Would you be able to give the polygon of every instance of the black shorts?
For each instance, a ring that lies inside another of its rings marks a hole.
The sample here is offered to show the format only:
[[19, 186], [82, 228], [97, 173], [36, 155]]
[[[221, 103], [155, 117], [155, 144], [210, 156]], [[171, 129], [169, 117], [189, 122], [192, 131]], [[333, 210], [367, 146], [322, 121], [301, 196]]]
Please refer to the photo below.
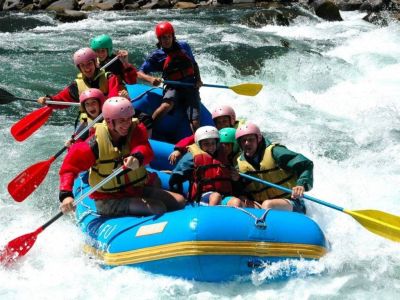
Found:
[[189, 121], [199, 120], [200, 116], [200, 104], [201, 100], [200, 98], [199, 89], [195, 88], [166, 88], [163, 98], [163, 102], [172, 101], [175, 105], [182, 106], [186, 111]]

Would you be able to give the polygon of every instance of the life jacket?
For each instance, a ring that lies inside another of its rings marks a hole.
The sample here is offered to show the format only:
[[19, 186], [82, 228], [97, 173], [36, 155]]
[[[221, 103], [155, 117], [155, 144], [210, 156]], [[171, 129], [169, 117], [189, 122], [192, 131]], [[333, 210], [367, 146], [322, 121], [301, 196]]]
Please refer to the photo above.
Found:
[[190, 199], [198, 199], [204, 193], [209, 191], [218, 192], [224, 195], [231, 195], [232, 191], [231, 174], [228, 161], [223, 151], [218, 151], [216, 157], [212, 157], [211, 155], [204, 151], [196, 144], [193, 144], [188, 147], [188, 151], [192, 153], [193, 157], [194, 165], [193, 182], [190, 195]]
[[77, 82], [78, 91], [79, 95], [90, 88], [96, 88], [100, 89], [106, 96], [108, 93], [108, 81], [107, 77], [108, 73], [106, 73], [103, 71], [98, 71], [101, 72], [96, 75], [96, 80], [100, 81], [99, 82], [99, 87], [91, 86], [86, 82], [82, 73], [78, 73], [77, 77], [75, 80], [76, 84]]
[[[278, 185], [281, 185], [290, 189], [298, 184], [296, 182], [297, 176], [294, 174], [278, 167], [272, 155], [272, 149], [279, 144], [271, 144], [265, 149], [264, 154], [259, 166], [259, 170], [256, 170], [245, 158], [243, 153], [237, 160], [239, 172], [245, 173], [251, 175]], [[285, 198], [290, 196], [290, 194], [283, 192], [279, 190], [257, 182], [253, 181], [248, 185], [247, 185], [245, 190], [251, 193], [256, 201], [262, 203], [265, 199]]]
[[[128, 134], [126, 142], [123, 144], [122, 149], [112, 146], [111, 137], [105, 122], [100, 123], [95, 125], [95, 135], [99, 151], [99, 157], [89, 171], [89, 183], [92, 187], [98, 183], [113, 172], [113, 170], [121, 166], [124, 158], [130, 155], [130, 148], [129, 146], [132, 138], [132, 133], [139, 122], [135, 119]], [[143, 187], [147, 181], [147, 170], [142, 166], [135, 170], [127, 169], [107, 183], [102, 186], [98, 191], [100, 192], [109, 193], [121, 191], [129, 187]]]
[[194, 77], [194, 68], [192, 60], [190, 58], [182, 49], [179, 48], [175, 50], [168, 51], [166, 59], [163, 66], [163, 74], [162, 76], [164, 79], [178, 81], [190, 77]]
[[237, 129], [242, 125], [246, 123], [246, 120], [242, 119], [240, 119], [236, 121], [233, 127], [233, 128]]

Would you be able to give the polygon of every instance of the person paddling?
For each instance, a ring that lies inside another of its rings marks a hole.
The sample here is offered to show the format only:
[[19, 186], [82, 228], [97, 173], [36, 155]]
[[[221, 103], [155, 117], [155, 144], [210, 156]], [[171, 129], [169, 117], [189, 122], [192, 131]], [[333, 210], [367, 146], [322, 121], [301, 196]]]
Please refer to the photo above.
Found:
[[[158, 40], [157, 49], [147, 58], [138, 71], [138, 78], [150, 82], [153, 86], [158, 86], [165, 80], [181, 81], [188, 83], [193, 83], [194, 87], [185, 87], [167, 84], [164, 89], [163, 102], [153, 113], [152, 117], [155, 122], [159, 121], [162, 117], [173, 109], [175, 105], [180, 106], [185, 108], [193, 133], [200, 125], [200, 101], [199, 87], [203, 84], [201, 80], [199, 68], [188, 43], [184, 41], [178, 41], [175, 36], [175, 31], [171, 23], [167, 22], [159, 22], [154, 29]], [[156, 77], [149, 75], [154, 72], [162, 72], [162, 78]]]
[[113, 44], [112, 40], [110, 36], [106, 34], [102, 34], [93, 38], [90, 42], [90, 48], [96, 52], [98, 59], [100, 68], [105, 65], [115, 57], [118, 56], [120, 60], [117, 60], [110, 65], [105, 68], [105, 71], [117, 75], [121, 83], [132, 84], [137, 84], [137, 70], [133, 65], [128, 62], [128, 51], [124, 50], [118, 50], [115, 55], [113, 52]]
[[74, 180], [81, 171], [89, 170], [89, 185], [94, 186], [123, 164], [127, 169], [111, 181], [90, 196], [95, 200], [97, 212], [105, 216], [142, 215], [161, 214], [165, 212], [183, 208], [185, 204], [184, 197], [176, 193], [166, 191], [149, 184], [153, 184], [144, 166], [152, 160], [154, 155], [147, 138], [145, 126], [132, 118], [134, 111], [130, 101], [122, 97], [112, 97], [105, 101], [103, 108], [104, 123], [95, 125], [95, 134], [85, 142], [73, 144], [65, 158], [60, 170], [60, 191], [61, 211], [67, 212], [74, 209], [74, 200], [72, 192]]
[[[51, 100], [69, 102], [79, 102], [79, 95], [90, 88], [96, 88], [102, 91], [104, 95], [112, 96], [116, 96], [120, 95], [127, 96], [127, 92], [123, 86], [120, 86], [117, 76], [106, 72], [104, 70], [100, 70], [97, 61], [97, 55], [91, 48], [82, 48], [74, 53], [73, 58], [74, 63], [80, 72], [72, 83], [54, 96], [44, 96], [37, 99], [38, 103], [45, 105], [47, 100]], [[59, 109], [67, 108], [65, 106], [50, 105], [52, 108]]]
[[171, 190], [182, 192], [182, 182], [189, 179], [191, 183], [190, 199], [214, 206], [219, 204], [239, 207], [243, 205], [240, 199], [232, 196], [233, 192], [233, 182], [239, 180], [239, 176], [236, 170], [231, 167], [226, 154], [219, 144], [220, 136], [217, 128], [210, 126], [203, 126], [198, 129], [195, 134], [195, 144], [188, 147], [188, 151], [178, 163], [172, 172], [169, 183]]
[[313, 183], [313, 162], [301, 154], [294, 152], [279, 144], [274, 144], [264, 138], [258, 126], [249, 122], [242, 125], [237, 129], [235, 137], [241, 149], [241, 153], [237, 160], [238, 171], [285, 187], [291, 189], [292, 193], [287, 193], [251, 180], [245, 179], [241, 180], [245, 187], [245, 191], [250, 199], [255, 201], [254, 207], [260, 207], [264, 209], [275, 209], [293, 211], [303, 213], [307, 212], [302, 198], [305, 191], [311, 190]]

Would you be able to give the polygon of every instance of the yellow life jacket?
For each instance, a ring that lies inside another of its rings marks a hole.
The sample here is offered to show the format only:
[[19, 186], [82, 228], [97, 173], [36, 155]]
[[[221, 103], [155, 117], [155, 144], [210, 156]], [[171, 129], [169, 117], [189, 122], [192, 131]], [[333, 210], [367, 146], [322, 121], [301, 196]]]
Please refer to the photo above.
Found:
[[[107, 73], [103, 71], [98, 71], [101, 72], [97, 74], [96, 77], [99, 78], [99, 88], [106, 96], [108, 93], [108, 84]], [[78, 73], [77, 78], [76, 77], [75, 81], [77, 84], [79, 96], [83, 92], [87, 90], [92, 87], [88, 85], [83, 76], [82, 73]]]
[[[259, 170], [256, 170], [245, 158], [243, 153], [237, 160], [239, 172], [246, 173], [251, 175], [278, 185], [281, 185], [290, 189], [298, 184], [296, 182], [297, 176], [294, 174], [278, 167], [275, 162], [272, 155], [272, 149], [278, 144], [272, 144], [265, 149], [263, 157], [260, 163]], [[265, 200], [270, 199], [285, 198], [291, 195], [279, 190], [257, 182], [253, 181], [248, 185], [246, 186], [246, 190], [251, 193], [256, 201], [261, 203]]]
[[236, 121], [233, 127], [233, 128], [237, 129], [242, 125], [247, 122], [245, 121], [247, 120], [241, 119], [240, 119]]
[[[130, 155], [130, 147], [129, 147], [132, 137], [132, 133], [137, 125], [139, 120], [135, 119], [135, 122], [133, 122], [126, 140], [121, 150], [112, 145], [111, 138], [108, 128], [105, 122], [100, 123], [95, 125], [95, 135], [99, 150], [99, 157], [96, 161], [95, 165], [90, 168], [89, 175], [89, 185], [94, 186], [106, 177], [111, 174], [113, 170], [119, 167], [123, 164], [123, 159], [129, 155]], [[141, 187], [145, 185], [147, 181], [147, 170], [142, 166], [135, 170], [127, 169], [107, 183], [102, 186], [98, 191], [101, 192], [110, 193], [120, 191], [129, 186], [137, 187]]]

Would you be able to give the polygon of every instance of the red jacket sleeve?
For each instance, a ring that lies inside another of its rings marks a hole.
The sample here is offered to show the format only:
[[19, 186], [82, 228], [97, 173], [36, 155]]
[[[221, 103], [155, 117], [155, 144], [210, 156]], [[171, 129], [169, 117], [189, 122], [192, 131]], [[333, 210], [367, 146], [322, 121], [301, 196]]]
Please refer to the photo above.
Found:
[[[79, 96], [78, 89], [75, 83], [73, 83], [68, 86], [53, 96], [50, 96], [51, 100], [55, 101], [70, 102], [79, 102]], [[65, 105], [49, 105], [51, 108], [56, 109], [62, 109], [69, 108], [69, 106]]]
[[77, 142], [71, 146], [63, 162], [59, 172], [60, 178], [60, 191], [72, 191], [74, 180], [78, 175], [79, 173], [87, 170], [94, 165], [96, 160], [95, 156], [88, 143], [84, 142]]
[[187, 147], [195, 143], [194, 135], [192, 135], [187, 137], [186, 137], [182, 139], [176, 144], [175, 144], [174, 148], [175, 150], [179, 150], [182, 154], [187, 152]]
[[136, 84], [137, 82], [137, 70], [134, 66], [130, 64], [126, 64], [125, 66], [124, 64], [124, 68], [123, 72], [124, 76], [123, 80], [128, 84]]
[[147, 131], [145, 126], [141, 123], [139, 123], [139, 125], [135, 128], [133, 134], [132, 132], [132, 137], [130, 147], [131, 151], [129, 152], [132, 154], [136, 154], [140, 157], [142, 158], [141, 165], [146, 165], [150, 163], [150, 162], [154, 157], [154, 153], [152, 149], [148, 140]]

